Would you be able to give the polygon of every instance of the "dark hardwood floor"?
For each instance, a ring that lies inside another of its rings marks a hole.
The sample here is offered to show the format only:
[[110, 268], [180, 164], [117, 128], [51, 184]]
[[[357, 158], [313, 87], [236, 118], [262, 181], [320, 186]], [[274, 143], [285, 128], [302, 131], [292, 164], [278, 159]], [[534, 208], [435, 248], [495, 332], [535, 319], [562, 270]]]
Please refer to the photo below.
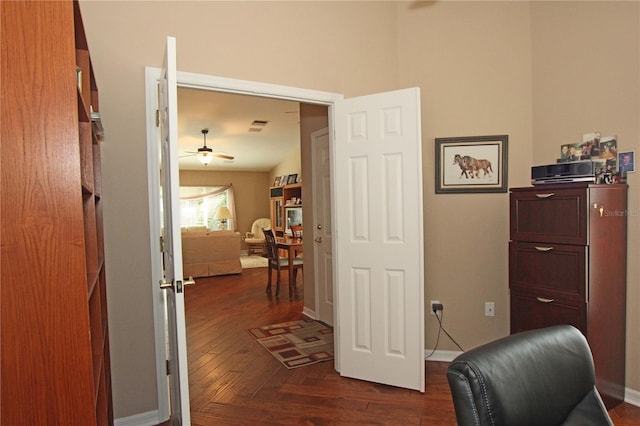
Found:
[[[287, 290], [287, 273], [282, 274], [283, 282], [279, 299], [265, 293], [267, 275], [266, 268], [244, 269], [243, 274], [197, 279], [197, 286], [190, 287], [185, 291], [190, 391], [192, 425], [422, 425], [456, 425], [455, 415], [446, 377], [446, 363], [426, 362], [426, 392], [422, 393], [341, 377], [334, 370], [332, 361], [292, 370], [287, 370], [252, 338], [246, 329], [302, 318], [302, 281], [299, 274], [297, 295], [290, 300]], [[622, 404], [610, 413], [616, 425], [640, 425], [640, 408], [627, 404]]]

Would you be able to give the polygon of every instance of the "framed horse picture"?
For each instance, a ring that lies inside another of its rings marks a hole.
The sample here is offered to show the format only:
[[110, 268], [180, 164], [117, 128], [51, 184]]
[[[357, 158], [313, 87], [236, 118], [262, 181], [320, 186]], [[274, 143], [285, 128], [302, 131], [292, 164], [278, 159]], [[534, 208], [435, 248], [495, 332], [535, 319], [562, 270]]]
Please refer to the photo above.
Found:
[[436, 162], [436, 186], [435, 190], [436, 194], [458, 193], [486, 193], [507, 192], [507, 167], [508, 135], [493, 135], [489, 136], [435, 138]]

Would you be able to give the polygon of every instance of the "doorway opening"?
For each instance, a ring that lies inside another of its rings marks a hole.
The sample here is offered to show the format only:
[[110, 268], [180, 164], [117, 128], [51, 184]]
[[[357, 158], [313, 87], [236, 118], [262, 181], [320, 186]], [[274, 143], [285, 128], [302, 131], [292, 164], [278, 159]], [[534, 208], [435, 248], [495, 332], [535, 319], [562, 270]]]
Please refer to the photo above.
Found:
[[[323, 106], [331, 117], [334, 104], [344, 98], [339, 94], [239, 80], [182, 72], [177, 72], [177, 87], [183, 87], [204, 90], [289, 100], [312, 106]], [[150, 213], [150, 236], [152, 276], [152, 284], [161, 281], [162, 261], [160, 246], [160, 219], [157, 207], [160, 203], [158, 191], [159, 186], [159, 177], [157, 172], [159, 168], [158, 129], [155, 124], [158, 94], [155, 83], [160, 79], [161, 69], [147, 67], [146, 72], [147, 137], [148, 172]], [[159, 407], [158, 414], [160, 418], [167, 418], [169, 414], [169, 396], [164, 367], [167, 359], [167, 349], [165, 345], [165, 326], [164, 297], [159, 287], [153, 284], [152, 289], [153, 296], [156, 350], [157, 384]], [[340, 362], [336, 356], [336, 365]]]

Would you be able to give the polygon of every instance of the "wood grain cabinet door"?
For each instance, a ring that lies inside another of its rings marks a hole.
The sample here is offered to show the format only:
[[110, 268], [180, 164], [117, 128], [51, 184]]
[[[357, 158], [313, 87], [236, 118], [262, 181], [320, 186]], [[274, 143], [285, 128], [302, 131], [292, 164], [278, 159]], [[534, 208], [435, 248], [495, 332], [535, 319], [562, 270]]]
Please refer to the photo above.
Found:
[[510, 227], [511, 240], [552, 243], [587, 245], [587, 231], [588, 233], [586, 207], [588, 201], [585, 188], [560, 189], [536, 188], [519, 191], [512, 190], [510, 201], [511, 216]]
[[587, 246], [512, 241], [509, 244], [510, 290], [527, 291], [533, 291], [541, 297], [550, 298], [561, 298], [578, 302], [586, 302], [587, 296], [587, 287], [586, 266]]
[[512, 291], [510, 300], [511, 318], [511, 323], [510, 332], [514, 333], [561, 324], [569, 324], [574, 326], [587, 336], [587, 324], [586, 303], [576, 302], [564, 299], [551, 298], [544, 296], [537, 296], [533, 293]]

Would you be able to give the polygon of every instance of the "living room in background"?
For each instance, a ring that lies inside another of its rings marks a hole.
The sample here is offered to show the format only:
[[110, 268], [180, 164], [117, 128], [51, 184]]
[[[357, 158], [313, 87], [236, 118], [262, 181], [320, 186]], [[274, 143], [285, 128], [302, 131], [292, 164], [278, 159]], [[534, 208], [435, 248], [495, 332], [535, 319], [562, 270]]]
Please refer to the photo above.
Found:
[[[235, 221], [235, 204], [233, 200], [233, 193], [232, 184], [221, 186], [180, 186], [180, 212], [181, 224], [183, 227], [194, 226], [205, 226], [210, 230], [233, 230], [236, 228]], [[217, 219], [216, 214], [220, 207], [226, 207], [231, 214], [231, 218], [227, 219]]]

